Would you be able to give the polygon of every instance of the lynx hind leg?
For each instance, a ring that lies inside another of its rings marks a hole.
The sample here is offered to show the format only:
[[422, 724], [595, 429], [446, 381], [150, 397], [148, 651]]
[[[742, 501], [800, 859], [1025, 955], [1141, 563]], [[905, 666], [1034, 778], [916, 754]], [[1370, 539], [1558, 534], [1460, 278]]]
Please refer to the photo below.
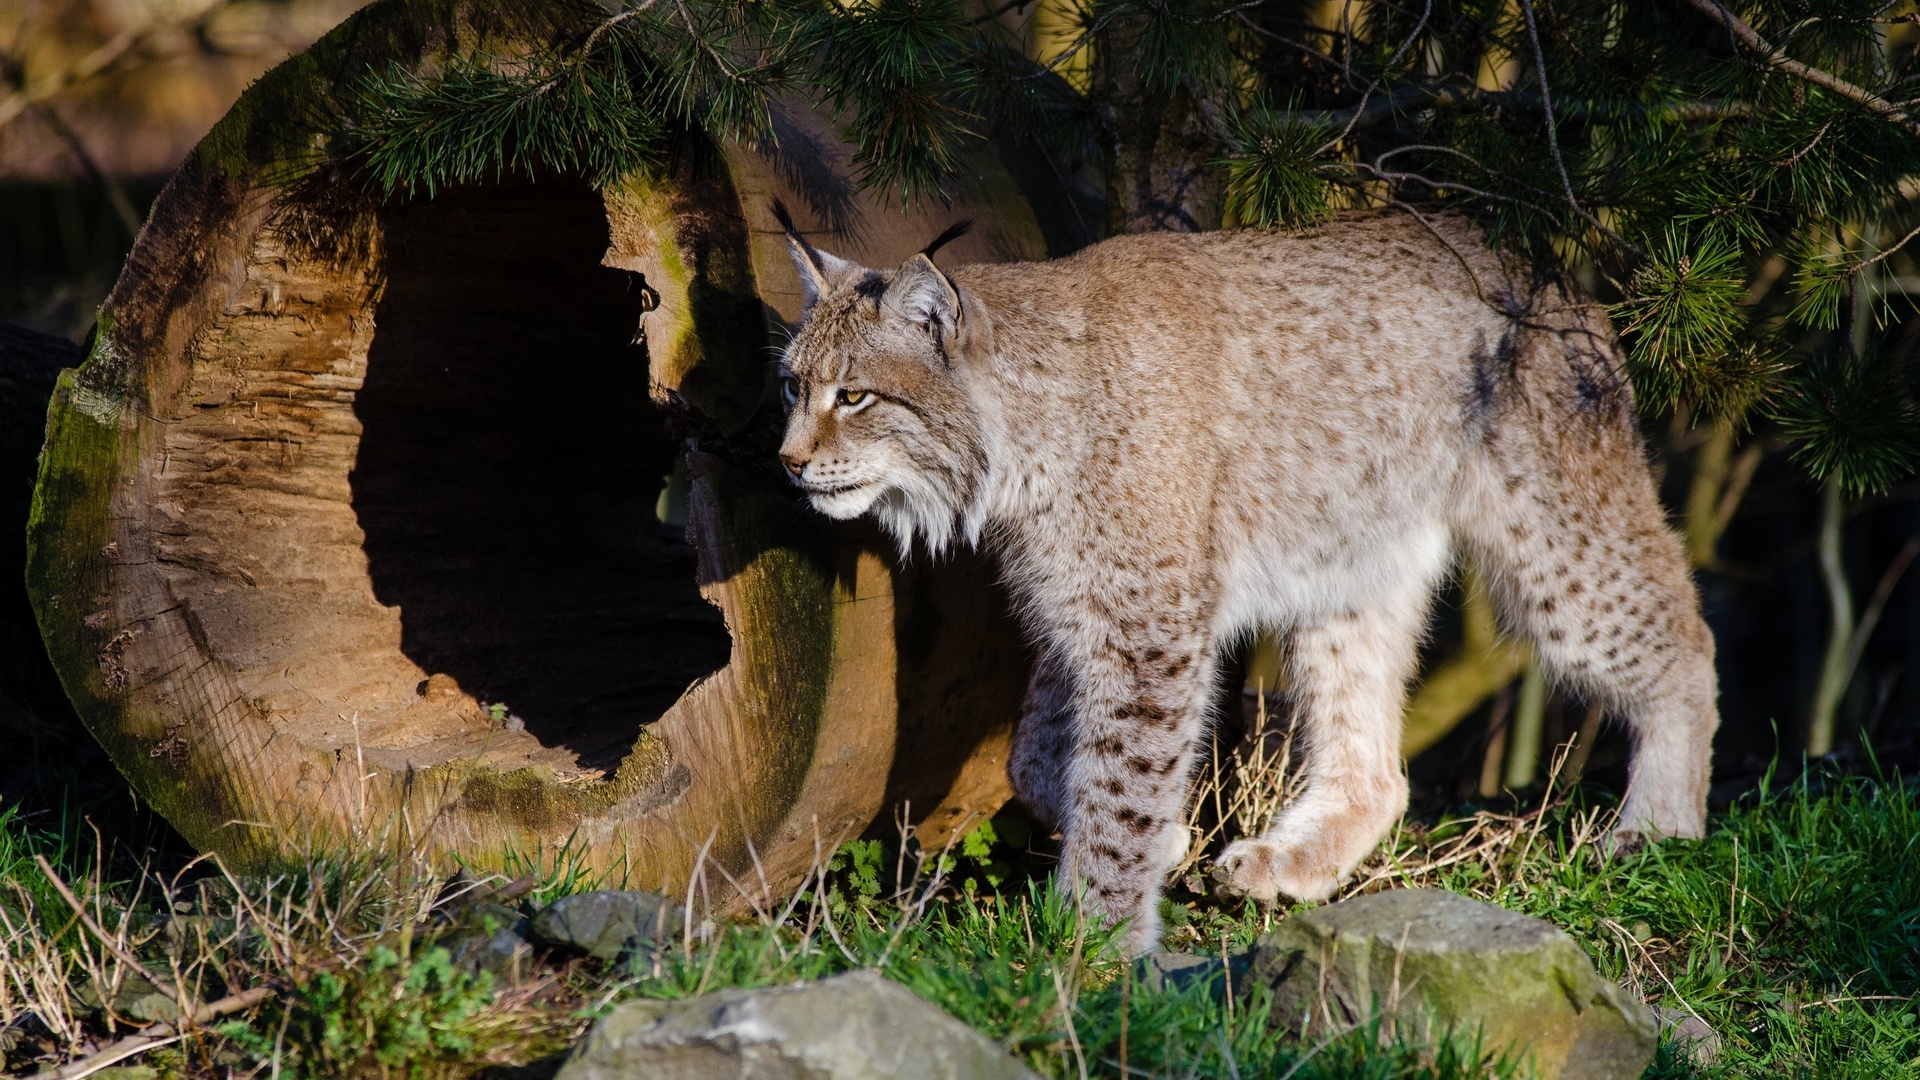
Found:
[[1631, 427], [1582, 440], [1579, 420], [1568, 420], [1556, 445], [1541, 439], [1540, 466], [1528, 470], [1511, 461], [1484, 487], [1495, 495], [1478, 501], [1466, 527], [1473, 553], [1510, 622], [1533, 640], [1537, 655], [1555, 675], [1594, 697], [1627, 722], [1633, 744], [1628, 791], [1616, 828], [1616, 842], [1704, 835], [1712, 736], [1718, 724], [1714, 647], [1680, 542], [1667, 526]]
[[1305, 741], [1305, 790], [1283, 810], [1263, 835], [1234, 842], [1222, 853], [1214, 875], [1226, 891], [1265, 901], [1284, 895], [1298, 901], [1325, 900], [1392, 827], [1407, 808], [1408, 787], [1400, 759], [1400, 734], [1406, 683], [1412, 673], [1425, 620], [1428, 590], [1424, 583], [1384, 605], [1295, 629], [1287, 643], [1295, 703]]
[[1014, 733], [1008, 768], [1009, 779], [1017, 797], [1046, 829], [1055, 830], [1062, 825], [1067, 798], [1068, 764], [1073, 742], [1071, 682], [1057, 658], [1047, 652], [1036, 661]]

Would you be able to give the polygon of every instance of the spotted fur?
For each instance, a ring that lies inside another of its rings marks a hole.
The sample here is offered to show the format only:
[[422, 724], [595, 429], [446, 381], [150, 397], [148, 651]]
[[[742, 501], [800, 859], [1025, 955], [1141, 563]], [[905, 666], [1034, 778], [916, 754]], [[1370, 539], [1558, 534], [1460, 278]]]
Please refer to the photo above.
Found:
[[1712, 649], [1687, 567], [1651, 484], [1618, 346], [1599, 307], [1493, 250], [1466, 222], [1350, 214], [1304, 236], [1260, 231], [1122, 236], [1056, 262], [938, 268], [923, 254], [890, 271], [866, 270], [794, 241], [811, 306], [783, 361], [790, 413], [781, 457], [814, 506], [835, 518], [873, 514], [903, 547], [993, 543], [1040, 653], [1009, 770], [1021, 800], [1063, 832], [1061, 881], [1126, 928], [1132, 950], [1157, 942], [1157, 891], [1184, 848], [1183, 809], [1223, 646], [1261, 627], [1283, 632], [1307, 742], [1306, 787], [1262, 835], [1229, 846], [1216, 870], [1229, 889], [1260, 898], [1324, 899], [1404, 813], [1408, 792], [1398, 753], [1402, 707], [1432, 593], [1462, 550], [1492, 582], [1507, 622], [1561, 679], [1604, 702], [1628, 723], [1636, 746], [1619, 830], [1644, 837], [1701, 836], [1717, 692]]

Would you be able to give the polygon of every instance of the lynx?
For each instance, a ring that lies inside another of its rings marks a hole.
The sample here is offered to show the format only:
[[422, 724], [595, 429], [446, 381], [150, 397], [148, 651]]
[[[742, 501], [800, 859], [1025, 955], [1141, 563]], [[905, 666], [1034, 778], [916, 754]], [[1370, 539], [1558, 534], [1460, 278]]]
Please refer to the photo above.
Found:
[[1648, 471], [1620, 349], [1603, 312], [1561, 279], [1494, 250], [1466, 219], [1354, 212], [1301, 235], [1259, 230], [1120, 236], [1056, 261], [938, 268], [927, 250], [891, 270], [871, 270], [818, 250], [788, 228], [808, 307], [780, 371], [788, 419], [779, 457], [814, 508], [835, 519], [871, 514], [904, 549], [990, 544], [1039, 653], [1008, 768], [1018, 798], [1063, 836], [1057, 882], [1124, 927], [1123, 945], [1136, 952], [1157, 944], [1159, 887], [1188, 845], [1183, 810], [1223, 648], [1261, 627], [1283, 634], [1305, 746], [1304, 788], [1262, 835], [1233, 842], [1214, 870], [1224, 889], [1256, 898], [1326, 899], [1405, 812], [1409, 791], [1399, 757], [1401, 714], [1433, 592], [1463, 552], [1489, 582], [1504, 619], [1556, 676], [1626, 720], [1634, 749], [1615, 841], [1702, 836], [1717, 691], [1712, 645], [1679, 542], [1667, 526]]

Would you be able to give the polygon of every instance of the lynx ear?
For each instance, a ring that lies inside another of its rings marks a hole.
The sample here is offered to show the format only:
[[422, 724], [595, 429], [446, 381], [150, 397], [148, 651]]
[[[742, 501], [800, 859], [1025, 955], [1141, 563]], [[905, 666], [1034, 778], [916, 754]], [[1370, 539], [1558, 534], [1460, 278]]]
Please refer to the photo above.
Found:
[[957, 330], [961, 317], [961, 300], [952, 282], [925, 253], [918, 253], [904, 262], [886, 291], [886, 302], [891, 309], [927, 331], [944, 350], [944, 344]]
[[774, 214], [786, 233], [791, 256], [803, 287], [804, 307], [809, 309], [832, 288], [835, 281], [842, 279], [855, 264], [816, 249], [800, 234], [783, 202], [775, 198], [772, 206]]
[[850, 270], [858, 268], [851, 260], [842, 259], [817, 249], [795, 235], [789, 239], [790, 253], [802, 283], [804, 296], [804, 307], [809, 309], [839, 281], [847, 277]]

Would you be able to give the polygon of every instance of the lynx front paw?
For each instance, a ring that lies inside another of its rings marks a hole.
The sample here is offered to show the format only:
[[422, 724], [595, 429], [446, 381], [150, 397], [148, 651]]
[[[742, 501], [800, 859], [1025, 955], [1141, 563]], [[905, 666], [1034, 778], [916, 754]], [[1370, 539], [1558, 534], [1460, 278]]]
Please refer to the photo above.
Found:
[[1297, 901], [1314, 902], [1330, 897], [1338, 883], [1337, 870], [1303, 850], [1269, 841], [1256, 839], [1238, 841], [1228, 846], [1218, 861], [1213, 876], [1223, 892], [1269, 902], [1282, 895]]
[[1603, 855], [1608, 858], [1624, 857], [1639, 851], [1647, 846], [1648, 838], [1637, 830], [1626, 828], [1616, 828], [1604, 840], [1601, 849]]
[[1631, 791], [1611, 835], [1612, 847], [1622, 852], [1665, 839], [1699, 839], [1705, 835], [1705, 800], [1672, 799], [1668, 800], [1640, 799]]

